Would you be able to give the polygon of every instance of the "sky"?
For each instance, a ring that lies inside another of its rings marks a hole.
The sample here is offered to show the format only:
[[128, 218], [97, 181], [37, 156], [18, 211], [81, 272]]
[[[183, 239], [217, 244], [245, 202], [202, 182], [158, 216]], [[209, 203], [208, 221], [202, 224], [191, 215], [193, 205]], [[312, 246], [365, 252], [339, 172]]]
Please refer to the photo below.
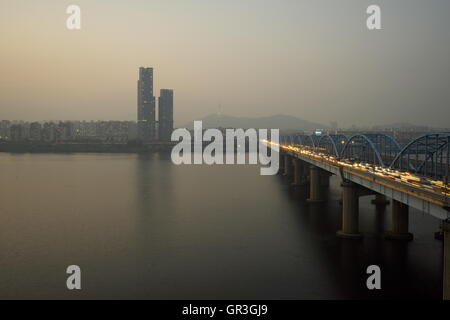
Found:
[[[154, 67], [154, 96], [159, 96], [159, 88], [174, 89], [174, 109], [175, 125], [181, 125], [219, 111], [227, 115], [253, 117], [286, 114], [325, 124], [336, 120], [339, 126], [388, 124], [398, 122], [444, 127], [450, 127], [450, 1], [446, 0], [340, 0], [84, 0], [38, 0], [0, 0], [0, 119], [17, 120], [136, 120], [137, 79], [139, 66]], [[381, 7], [382, 30], [368, 30], [366, 26], [366, 7], [375, 3]], [[66, 25], [66, 9], [71, 3], [81, 7], [81, 30], [67, 30]]]

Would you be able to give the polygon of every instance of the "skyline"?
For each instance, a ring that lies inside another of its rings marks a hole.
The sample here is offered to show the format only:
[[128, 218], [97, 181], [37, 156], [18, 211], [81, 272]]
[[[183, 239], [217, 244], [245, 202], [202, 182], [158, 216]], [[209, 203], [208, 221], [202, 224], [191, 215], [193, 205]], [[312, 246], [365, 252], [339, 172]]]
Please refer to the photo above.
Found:
[[146, 140], [154, 140], [156, 132], [156, 107], [155, 109], [156, 99], [153, 90], [153, 68], [139, 67], [139, 78], [137, 82], [137, 113], [138, 135], [139, 139]]
[[129, 0], [0, 0], [0, 266], [0, 300], [142, 300], [152, 304], [146, 311], [170, 319], [203, 317], [284, 319], [308, 314], [300, 308], [307, 301], [450, 300], [450, 0]]
[[2, 30], [0, 60], [0, 119], [37, 121], [48, 120], [136, 120], [136, 98], [135, 89], [136, 69], [143, 64], [155, 68], [155, 91], [168, 87], [177, 90], [176, 127], [216, 112], [239, 117], [262, 117], [277, 114], [286, 114], [327, 125], [336, 120], [341, 128], [355, 124], [366, 126], [400, 122], [448, 128], [448, 109], [450, 97], [447, 87], [450, 80], [450, 36], [447, 31], [450, 25], [445, 13], [450, 10], [450, 3], [436, 0], [426, 4], [417, 1], [377, 2], [382, 8], [383, 30], [370, 32], [364, 26], [368, 1], [350, 1], [338, 5], [329, 1], [286, 1], [282, 2], [266, 1], [262, 7], [255, 1], [216, 3], [201, 1], [164, 3], [156, 1], [151, 4], [141, 1], [124, 4], [114, 1], [77, 1], [82, 10], [82, 28], [78, 31], [67, 31], [64, 26], [66, 4], [47, 1], [31, 4], [24, 1], [1, 1], [0, 26]]

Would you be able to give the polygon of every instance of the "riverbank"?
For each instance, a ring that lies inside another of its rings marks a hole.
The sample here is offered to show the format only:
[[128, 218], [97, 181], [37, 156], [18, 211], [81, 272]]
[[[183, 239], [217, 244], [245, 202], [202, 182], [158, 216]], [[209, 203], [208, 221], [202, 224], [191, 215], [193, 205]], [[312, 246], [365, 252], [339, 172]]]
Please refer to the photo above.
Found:
[[14, 143], [8, 142], [6, 143], [0, 143], [0, 152], [23, 153], [103, 153], [143, 153], [148, 152], [171, 151], [175, 143], [167, 142], [157, 142], [139, 145], [137, 144], [110, 144], [88, 143], [66, 143], [62, 144], [58, 143]]

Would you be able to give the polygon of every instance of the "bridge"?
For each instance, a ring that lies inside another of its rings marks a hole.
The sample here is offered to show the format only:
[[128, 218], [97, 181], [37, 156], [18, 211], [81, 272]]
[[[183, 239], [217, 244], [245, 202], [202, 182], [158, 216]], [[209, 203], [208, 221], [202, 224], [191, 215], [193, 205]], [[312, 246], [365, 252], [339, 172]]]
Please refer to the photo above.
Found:
[[337, 236], [348, 239], [361, 239], [362, 235], [359, 231], [359, 196], [375, 195], [374, 205], [386, 205], [392, 199], [392, 215], [391, 230], [385, 233], [385, 238], [392, 240], [412, 240], [413, 236], [409, 231], [409, 207], [413, 207], [441, 220], [444, 240], [443, 279], [443, 299], [450, 299], [450, 186], [449, 182], [450, 166], [450, 132], [438, 132], [422, 135], [402, 146], [390, 135], [377, 133], [359, 134], [348, 136], [341, 134], [308, 135], [300, 134], [281, 136], [278, 144], [268, 140], [264, 141], [268, 147], [279, 146], [280, 158], [280, 174], [293, 178], [293, 185], [309, 185], [309, 193], [308, 202], [316, 203], [325, 201], [325, 191], [331, 175], [340, 176], [342, 191], [342, 229], [337, 232]]

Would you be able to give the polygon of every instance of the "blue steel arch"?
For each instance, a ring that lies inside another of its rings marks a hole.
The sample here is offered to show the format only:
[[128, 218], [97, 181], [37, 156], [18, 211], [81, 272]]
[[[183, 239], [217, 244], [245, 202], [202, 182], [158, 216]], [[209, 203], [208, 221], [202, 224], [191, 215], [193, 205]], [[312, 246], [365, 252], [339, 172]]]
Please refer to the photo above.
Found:
[[291, 135], [287, 137], [287, 144], [290, 145], [294, 145], [295, 143], [295, 141], [294, 136]]
[[293, 145], [297, 146], [302, 145], [301, 135], [297, 134], [296, 134], [292, 136]]
[[403, 148], [393, 160], [390, 165], [390, 169], [408, 170], [421, 175], [436, 178], [445, 178], [447, 184], [448, 183], [450, 167], [450, 132], [436, 132], [422, 135], [414, 139]]
[[302, 134], [297, 136], [299, 144], [302, 145], [313, 147], [316, 147], [316, 142], [312, 135], [306, 135]]
[[294, 144], [297, 145], [301, 145], [302, 143], [301, 144], [301, 139], [299, 134], [295, 134], [297, 135], [294, 135]]
[[313, 142], [314, 147], [317, 147], [320, 139], [321, 137], [322, 136], [318, 135], [313, 134], [309, 136], [310, 138]]
[[293, 136], [289, 135], [284, 135], [280, 136], [280, 143], [282, 144], [293, 145], [295, 141]]
[[[391, 163], [391, 162], [401, 150], [400, 146], [397, 141], [390, 136], [385, 134], [370, 133], [368, 134], [356, 134], [350, 137], [344, 146], [341, 152], [341, 157], [343, 158], [347, 157], [356, 158], [361, 161], [365, 161], [372, 164], [377, 164], [384, 167]], [[358, 149], [357, 153], [354, 149]]]
[[345, 135], [339, 134], [327, 134], [320, 136], [317, 146], [320, 147], [324, 147], [327, 153], [333, 155], [337, 156], [335, 157], [340, 157], [343, 148], [348, 139]]

